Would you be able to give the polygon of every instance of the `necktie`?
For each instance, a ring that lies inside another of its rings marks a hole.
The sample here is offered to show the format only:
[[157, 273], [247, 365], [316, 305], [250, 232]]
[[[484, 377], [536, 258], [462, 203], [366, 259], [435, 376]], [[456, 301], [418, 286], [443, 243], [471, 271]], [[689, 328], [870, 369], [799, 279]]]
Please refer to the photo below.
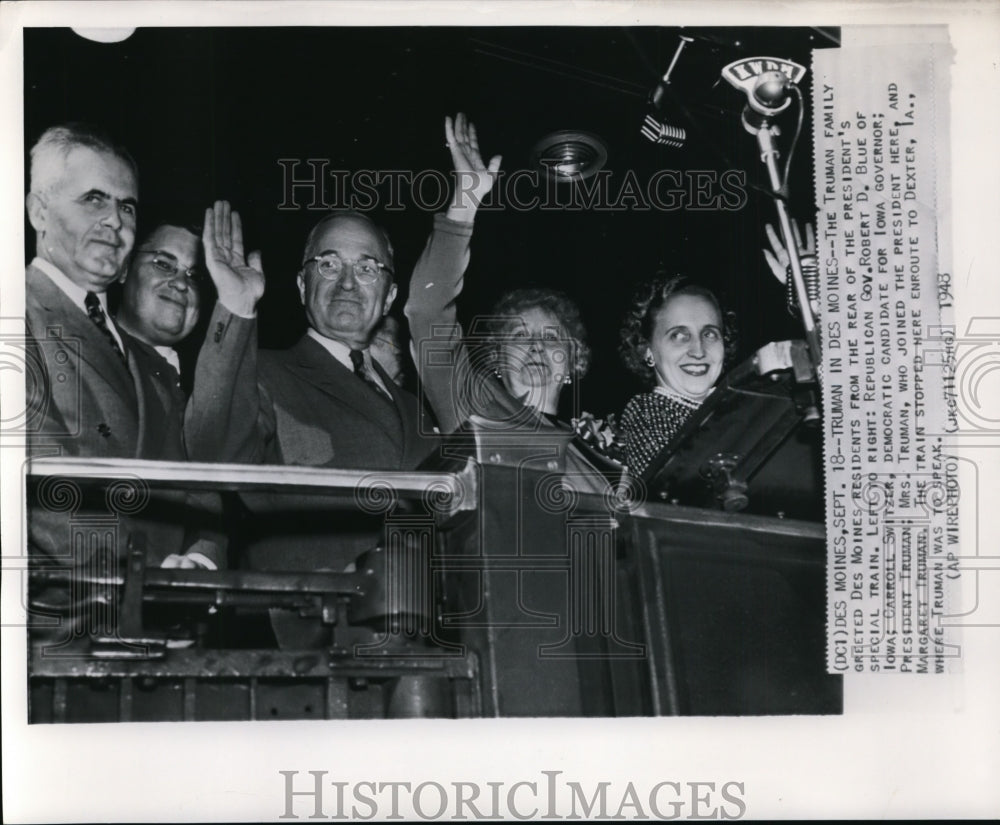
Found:
[[88, 292], [85, 298], [85, 304], [88, 315], [93, 323], [95, 324], [110, 344], [123, 363], [127, 364], [126, 356], [108, 326], [106, 316], [96, 293]]
[[355, 374], [365, 382], [385, 401], [392, 403], [392, 399], [369, 372], [365, 364], [362, 350], [350, 350], [350, 358]]

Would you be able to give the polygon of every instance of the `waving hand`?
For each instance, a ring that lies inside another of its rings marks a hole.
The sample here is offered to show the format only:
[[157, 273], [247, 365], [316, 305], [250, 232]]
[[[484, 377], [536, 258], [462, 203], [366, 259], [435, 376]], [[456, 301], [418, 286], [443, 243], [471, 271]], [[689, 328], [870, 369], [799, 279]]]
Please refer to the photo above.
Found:
[[228, 201], [216, 201], [213, 207], [206, 209], [202, 237], [207, 268], [218, 292], [218, 300], [232, 313], [245, 317], [253, 316], [257, 302], [264, 292], [265, 280], [259, 251], [251, 252], [248, 259], [244, 255], [242, 225], [239, 213], [232, 210]]

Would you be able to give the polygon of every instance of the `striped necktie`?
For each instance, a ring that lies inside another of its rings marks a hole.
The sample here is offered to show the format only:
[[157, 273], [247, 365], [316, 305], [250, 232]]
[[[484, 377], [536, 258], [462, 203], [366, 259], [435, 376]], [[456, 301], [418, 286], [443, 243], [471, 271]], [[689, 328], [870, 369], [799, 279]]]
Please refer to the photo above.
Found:
[[373, 389], [384, 400], [393, 403], [391, 398], [388, 394], [375, 379], [368, 370], [364, 361], [363, 350], [350, 350], [350, 358], [355, 374]]
[[119, 345], [117, 340], [108, 327], [107, 318], [101, 305], [97, 294], [88, 291], [85, 298], [85, 304], [88, 316], [101, 332], [108, 341], [122, 362], [127, 365], [126, 355]]

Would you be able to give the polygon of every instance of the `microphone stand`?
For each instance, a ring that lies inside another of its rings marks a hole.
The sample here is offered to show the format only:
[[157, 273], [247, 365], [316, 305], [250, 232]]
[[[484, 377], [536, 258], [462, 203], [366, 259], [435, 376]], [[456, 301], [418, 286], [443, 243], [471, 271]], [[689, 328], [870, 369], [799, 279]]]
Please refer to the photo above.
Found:
[[774, 200], [778, 215], [780, 228], [789, 259], [794, 288], [798, 301], [809, 353], [815, 369], [818, 382], [822, 385], [822, 353], [819, 332], [812, 311], [802, 273], [801, 263], [786, 204], [781, 192], [782, 184], [777, 162], [779, 155], [774, 139], [780, 132], [777, 126], [772, 123], [771, 117], [755, 111], [748, 106], [744, 110], [742, 119], [744, 127], [748, 132], [756, 136], [761, 154], [761, 159], [767, 169], [771, 185], [776, 196]]

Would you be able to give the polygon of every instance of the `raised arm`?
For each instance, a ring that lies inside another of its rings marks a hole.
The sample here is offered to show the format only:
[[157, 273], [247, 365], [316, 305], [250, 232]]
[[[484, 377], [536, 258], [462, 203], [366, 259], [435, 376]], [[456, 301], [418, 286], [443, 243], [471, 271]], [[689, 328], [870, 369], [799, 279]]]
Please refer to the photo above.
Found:
[[474, 126], [460, 112], [454, 121], [449, 116], [445, 121], [446, 141], [452, 156], [456, 180], [451, 202], [446, 213], [435, 215], [433, 230], [412, 275], [405, 312], [409, 323], [412, 351], [422, 388], [444, 432], [454, 431], [472, 412], [463, 401], [464, 394], [455, 391], [455, 382], [472, 376], [467, 352], [463, 343], [463, 332], [457, 320], [456, 301], [462, 290], [464, 274], [469, 262], [473, 220], [479, 206], [494, 184], [501, 160], [500, 156], [493, 157], [488, 165], [483, 162]]
[[197, 362], [192, 393], [185, 411], [184, 432], [186, 451], [189, 459], [197, 461], [256, 463], [264, 460], [266, 442], [273, 434], [273, 412], [257, 385], [257, 335], [255, 307], [264, 290], [265, 281], [259, 251], [245, 257], [241, 219], [228, 202], [220, 201], [206, 211], [202, 237], [207, 268], [219, 295]]
[[488, 165], [483, 162], [475, 126], [462, 113], [458, 113], [453, 122], [451, 117], [445, 118], [445, 132], [446, 142], [451, 154], [455, 179], [455, 185], [447, 213], [447, 219], [461, 223], [472, 224], [479, 206], [491, 190], [496, 180], [502, 159], [500, 155], [492, 156]]

